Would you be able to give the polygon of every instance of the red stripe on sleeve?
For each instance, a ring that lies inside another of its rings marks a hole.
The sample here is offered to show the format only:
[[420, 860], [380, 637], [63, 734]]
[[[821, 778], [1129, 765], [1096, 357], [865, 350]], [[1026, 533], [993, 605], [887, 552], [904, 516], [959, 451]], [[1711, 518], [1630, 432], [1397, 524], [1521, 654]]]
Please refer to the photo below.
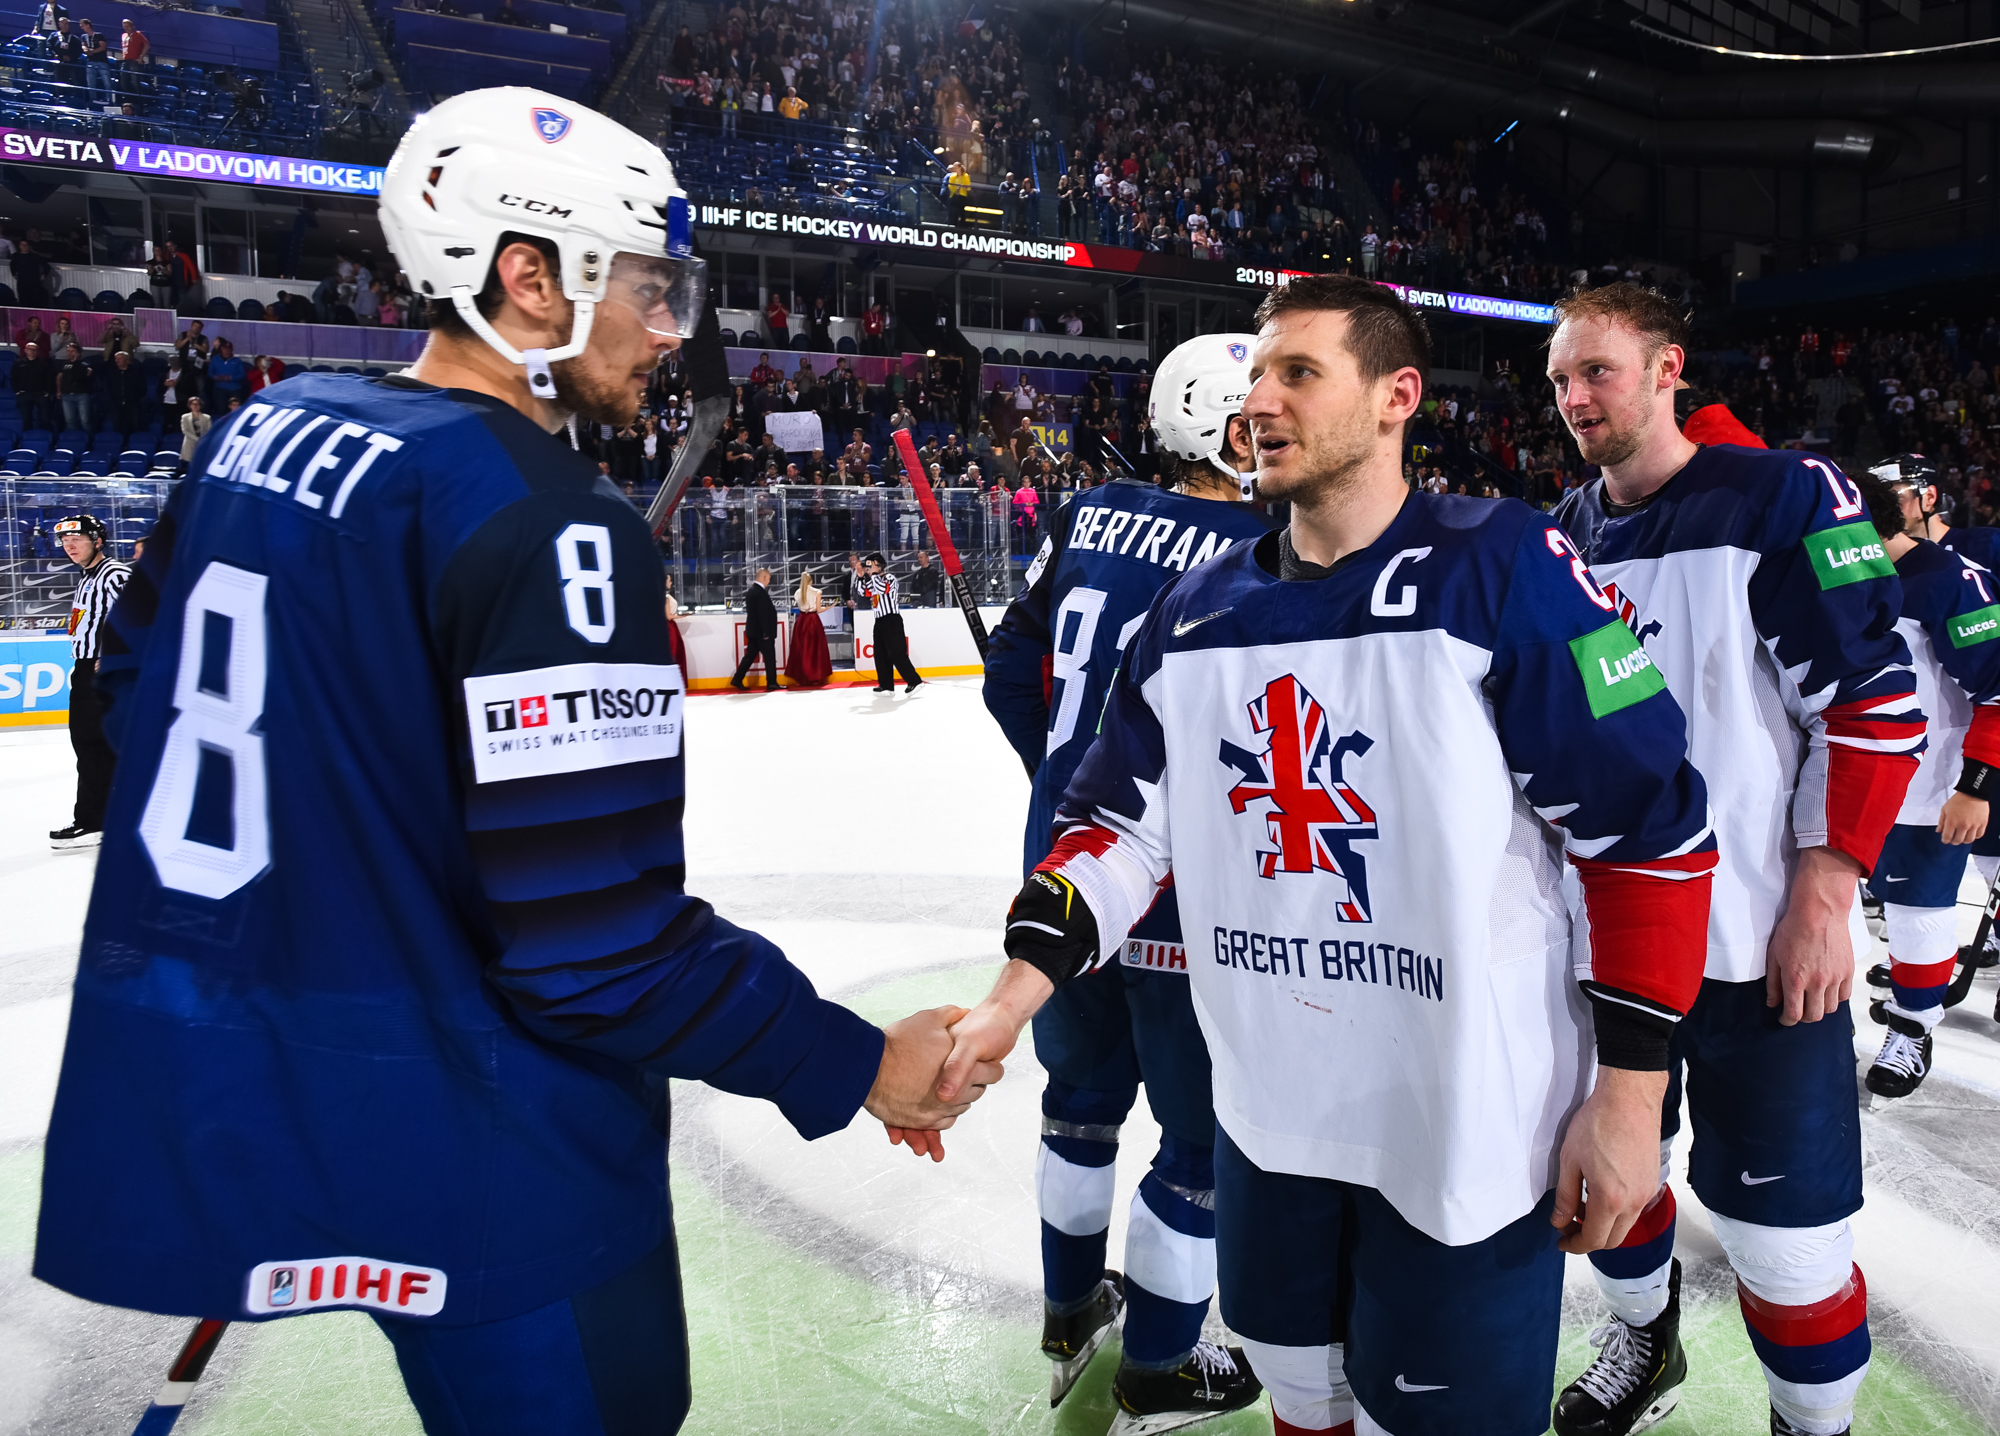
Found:
[[1689, 1010], [1699, 989], [1705, 963], [1711, 875], [1718, 856], [1713, 850], [1643, 863], [1618, 864], [1572, 857], [1582, 882], [1590, 927], [1591, 975], [1599, 983], [1646, 998], [1680, 1014]]
[[1856, 1264], [1847, 1284], [1832, 1296], [1806, 1306], [1783, 1306], [1761, 1299], [1738, 1282], [1739, 1303], [1747, 1324], [1774, 1344], [1790, 1347], [1822, 1345], [1848, 1335], [1866, 1320], [1867, 1306], [1865, 1278]]
[[1067, 830], [1059, 837], [1049, 855], [1037, 866], [1036, 871], [1059, 871], [1070, 858], [1080, 855], [1100, 856], [1115, 844], [1117, 835], [1111, 830], [1095, 826], [1081, 824]]
[[1966, 758], [2000, 767], [2000, 704], [1976, 706], [1963, 746], [1963, 753]]
[[1907, 788], [1918, 767], [1918, 759], [1910, 754], [1880, 752], [1828, 745], [1827, 845], [1857, 860], [1865, 873], [1873, 870], [1903, 802]]

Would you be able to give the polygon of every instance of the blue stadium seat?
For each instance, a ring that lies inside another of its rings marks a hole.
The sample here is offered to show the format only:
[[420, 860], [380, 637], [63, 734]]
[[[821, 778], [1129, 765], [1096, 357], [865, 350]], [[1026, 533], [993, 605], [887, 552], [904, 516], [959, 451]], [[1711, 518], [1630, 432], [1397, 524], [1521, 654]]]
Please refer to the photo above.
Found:
[[88, 310], [92, 307], [89, 295], [80, 288], [71, 286], [63, 289], [56, 297], [56, 305], [61, 308], [76, 310]]
[[987, 345], [982, 352], [982, 358], [984, 362], [998, 364], [1001, 360], [1001, 355], [997, 348]]
[[257, 300], [246, 298], [236, 306], [236, 317], [242, 321], [261, 322], [266, 318], [265, 306]]
[[726, 347], [735, 347], [738, 343], [737, 331], [725, 327], [720, 330], [721, 343]]
[[858, 347], [853, 337], [843, 335], [837, 341], [835, 346], [838, 353], [852, 355], [858, 353]]
[[1043, 364], [1043, 359], [1039, 351], [1029, 350], [1023, 352], [1021, 359], [1022, 363], [1029, 366], [1037, 366]]
[[219, 319], [230, 319], [236, 317], [236, 308], [225, 298], [218, 295], [209, 299], [204, 310], [205, 317]]
[[99, 313], [114, 313], [123, 312], [126, 307], [125, 301], [115, 290], [102, 290], [94, 297], [93, 308]]
[[1079, 358], [1075, 353], [1066, 351], [1060, 356], [1061, 367], [1072, 368], [1079, 367]]

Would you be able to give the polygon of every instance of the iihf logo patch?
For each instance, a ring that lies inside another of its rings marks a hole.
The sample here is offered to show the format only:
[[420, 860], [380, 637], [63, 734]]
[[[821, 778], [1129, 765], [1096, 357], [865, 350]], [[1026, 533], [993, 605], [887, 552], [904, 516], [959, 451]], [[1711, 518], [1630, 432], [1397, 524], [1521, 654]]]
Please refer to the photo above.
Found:
[[1233, 362], [1243, 363], [1247, 357], [1248, 349], [1246, 345], [1240, 342], [1232, 342], [1227, 345], [1227, 351]]
[[1280, 874], [1330, 873], [1343, 881], [1347, 893], [1335, 901], [1339, 921], [1366, 923], [1372, 920], [1363, 858], [1352, 850], [1353, 841], [1378, 838], [1376, 813], [1345, 780], [1342, 769], [1348, 755], [1365, 756], [1374, 741], [1358, 731], [1333, 740], [1323, 708], [1293, 675], [1273, 679], [1247, 706], [1252, 732], [1267, 735], [1264, 752], [1254, 753], [1222, 740], [1218, 760], [1243, 776], [1227, 793], [1233, 811], [1240, 816], [1254, 802], [1269, 802], [1265, 830], [1274, 847], [1253, 853], [1259, 877], [1273, 881]]
[[572, 125], [570, 117], [552, 108], [534, 108], [530, 113], [537, 132], [544, 142], [552, 144], [563, 139]]

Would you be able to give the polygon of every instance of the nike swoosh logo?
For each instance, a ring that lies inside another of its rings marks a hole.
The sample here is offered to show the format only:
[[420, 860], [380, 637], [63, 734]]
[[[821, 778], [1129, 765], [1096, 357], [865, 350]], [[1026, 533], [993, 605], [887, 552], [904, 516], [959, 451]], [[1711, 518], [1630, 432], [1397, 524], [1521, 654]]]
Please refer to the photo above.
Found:
[[1753, 1178], [1745, 1169], [1741, 1174], [1740, 1180], [1745, 1185], [1759, 1185], [1783, 1179], [1784, 1173], [1772, 1176]]
[[1226, 608], [1195, 619], [1176, 622], [1172, 630], [1175, 637], [1183, 636], [1195, 628], [1213, 619], [1220, 617], [1234, 609]]
[[1899, 882], [1908, 881], [1907, 877], [1887, 877], [1883, 879], [1886, 882]]
[[1397, 1390], [1407, 1393], [1415, 1393], [1428, 1392], [1449, 1389], [1447, 1385], [1417, 1385], [1408, 1383], [1403, 1375], [1399, 1374], [1395, 1377], [1394, 1384]]

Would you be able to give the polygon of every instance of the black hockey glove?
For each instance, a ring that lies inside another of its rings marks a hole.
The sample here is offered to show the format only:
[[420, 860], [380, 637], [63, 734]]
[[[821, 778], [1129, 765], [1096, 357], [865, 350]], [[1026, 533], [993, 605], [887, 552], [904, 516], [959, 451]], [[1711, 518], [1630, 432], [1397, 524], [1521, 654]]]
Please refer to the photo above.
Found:
[[1720, 401], [1693, 386], [1674, 390], [1674, 411], [1677, 426], [1684, 426], [1688, 419], [1698, 410]]
[[1087, 902], [1068, 879], [1055, 872], [1033, 872], [1009, 909], [1004, 940], [1006, 954], [1035, 966], [1057, 986], [1088, 971], [1097, 960], [1099, 949], [1098, 926]]

